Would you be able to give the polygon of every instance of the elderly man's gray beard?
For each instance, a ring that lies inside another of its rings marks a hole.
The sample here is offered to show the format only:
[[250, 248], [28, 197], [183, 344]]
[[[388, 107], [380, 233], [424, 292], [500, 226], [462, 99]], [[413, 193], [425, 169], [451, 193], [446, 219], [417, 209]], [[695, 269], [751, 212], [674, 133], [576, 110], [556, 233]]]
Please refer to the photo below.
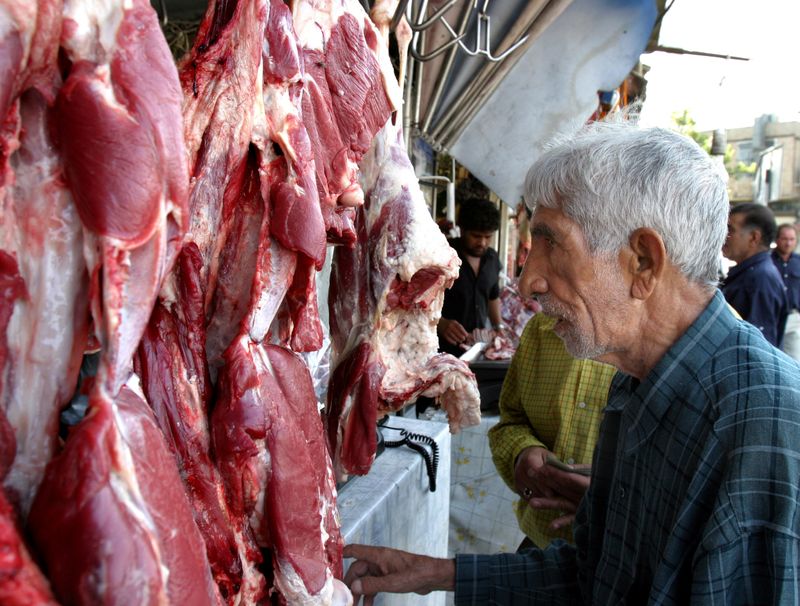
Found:
[[564, 343], [566, 349], [573, 357], [581, 359], [592, 359], [607, 353], [606, 348], [598, 345], [591, 334], [584, 334], [571, 311], [556, 301], [548, 293], [536, 296], [542, 307], [542, 312], [549, 316], [559, 319], [563, 319], [565, 323], [560, 326], [554, 332]]
[[[553, 332], [563, 340], [566, 349], [573, 357], [581, 359], [596, 359], [615, 350], [609, 343], [597, 343], [595, 332], [585, 332], [578, 323], [574, 312], [555, 299], [547, 292], [536, 297], [541, 305], [544, 313], [549, 316], [562, 319], [566, 322]], [[604, 261], [601, 257], [595, 268], [596, 283], [602, 285], [593, 295], [595, 313], [613, 314], [624, 296], [624, 282], [612, 255]], [[596, 325], [601, 318], [593, 317], [589, 319], [592, 325]]]

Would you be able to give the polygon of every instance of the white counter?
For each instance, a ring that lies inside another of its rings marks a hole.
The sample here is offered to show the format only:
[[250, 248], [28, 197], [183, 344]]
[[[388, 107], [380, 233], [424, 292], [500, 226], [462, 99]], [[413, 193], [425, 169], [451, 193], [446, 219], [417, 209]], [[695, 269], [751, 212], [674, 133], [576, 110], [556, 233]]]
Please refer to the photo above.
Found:
[[[377, 458], [368, 475], [351, 479], [340, 489], [338, 501], [342, 524], [342, 533], [346, 543], [359, 543], [392, 547], [438, 557], [446, 557], [448, 553], [448, 529], [450, 494], [450, 464], [451, 438], [446, 424], [403, 417], [389, 417], [387, 425], [432, 437], [439, 445], [439, 457], [436, 492], [430, 492], [425, 462], [421, 455], [406, 446], [388, 449]], [[412, 605], [439, 606], [445, 604], [445, 592], [435, 592], [426, 596], [385, 594], [377, 597], [375, 605], [394, 606]], [[401, 439], [400, 432], [383, 429], [385, 438], [390, 441]], [[345, 561], [345, 571], [350, 562]]]

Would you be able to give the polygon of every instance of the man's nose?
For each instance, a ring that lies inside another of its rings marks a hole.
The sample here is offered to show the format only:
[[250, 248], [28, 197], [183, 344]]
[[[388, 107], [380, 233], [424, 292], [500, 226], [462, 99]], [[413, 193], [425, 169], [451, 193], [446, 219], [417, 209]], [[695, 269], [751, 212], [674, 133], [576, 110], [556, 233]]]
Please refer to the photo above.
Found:
[[525, 297], [529, 297], [547, 292], [548, 288], [547, 283], [542, 271], [541, 262], [536, 260], [533, 254], [529, 254], [526, 259], [519, 281], [519, 289], [521, 294]]

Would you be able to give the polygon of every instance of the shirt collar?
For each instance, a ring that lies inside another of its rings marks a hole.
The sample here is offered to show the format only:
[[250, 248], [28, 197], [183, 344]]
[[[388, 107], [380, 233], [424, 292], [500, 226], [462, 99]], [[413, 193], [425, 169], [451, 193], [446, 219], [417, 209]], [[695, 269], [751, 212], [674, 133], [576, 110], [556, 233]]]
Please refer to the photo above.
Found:
[[762, 251], [755, 254], [734, 266], [729, 270], [727, 280], [729, 280], [746, 271], [750, 268], [766, 260], [769, 256], [769, 251]]
[[621, 375], [618, 386], [626, 397], [619, 398], [613, 407], [609, 405], [608, 410], [622, 410], [628, 420], [625, 450], [629, 455], [650, 438], [671, 405], [681, 405], [682, 394], [686, 393], [686, 384], [696, 383], [698, 370], [704, 366], [733, 328], [736, 321], [730, 312], [721, 291], [717, 291], [705, 309], [668, 351], [644, 379], [640, 382], [629, 376]]

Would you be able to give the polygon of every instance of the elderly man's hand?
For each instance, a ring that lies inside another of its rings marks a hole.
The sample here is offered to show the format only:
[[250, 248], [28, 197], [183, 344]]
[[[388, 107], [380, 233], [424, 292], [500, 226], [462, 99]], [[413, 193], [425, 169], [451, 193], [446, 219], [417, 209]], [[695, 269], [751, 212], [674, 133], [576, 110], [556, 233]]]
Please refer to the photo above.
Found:
[[426, 594], [436, 590], [452, 591], [455, 586], [455, 561], [451, 559], [434, 558], [389, 548], [352, 544], [344, 547], [344, 557], [357, 560], [348, 568], [344, 581], [350, 588], [357, 605], [362, 595], [364, 606], [371, 606], [376, 594], [381, 592]]
[[452, 345], [459, 345], [464, 344], [470, 335], [470, 334], [458, 321], [441, 318], [438, 323], [437, 327], [438, 333], [443, 339]]
[[[547, 464], [541, 473], [541, 479], [552, 491], [552, 496], [535, 496], [529, 500], [529, 504], [536, 509], [552, 510], [560, 512], [559, 517], [550, 522], [550, 527], [555, 530], [571, 524], [574, 518], [579, 504], [590, 484], [590, 477], [576, 473], [562, 470]], [[589, 466], [581, 465], [573, 465], [575, 469], [585, 469]]]

